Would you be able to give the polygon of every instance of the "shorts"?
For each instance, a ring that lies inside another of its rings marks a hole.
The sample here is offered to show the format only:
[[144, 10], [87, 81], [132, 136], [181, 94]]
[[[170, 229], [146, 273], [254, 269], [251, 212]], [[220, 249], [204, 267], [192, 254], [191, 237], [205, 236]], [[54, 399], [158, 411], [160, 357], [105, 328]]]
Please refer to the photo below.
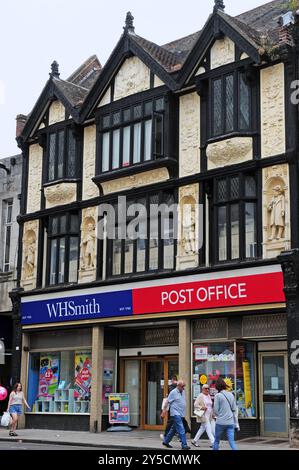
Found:
[[14, 405], [11, 405], [9, 408], [9, 413], [12, 414], [22, 415], [22, 405], [17, 405], [18, 404]]

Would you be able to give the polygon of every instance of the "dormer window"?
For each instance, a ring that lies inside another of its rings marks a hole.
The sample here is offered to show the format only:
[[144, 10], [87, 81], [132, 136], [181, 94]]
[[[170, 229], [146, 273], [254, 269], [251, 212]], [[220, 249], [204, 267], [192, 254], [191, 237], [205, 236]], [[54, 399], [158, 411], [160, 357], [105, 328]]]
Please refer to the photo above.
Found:
[[47, 173], [46, 178], [47, 182], [50, 182], [63, 179], [69, 179], [76, 178], [77, 174], [77, 149], [76, 140], [72, 129], [66, 128], [48, 134], [48, 139], [47, 152], [48, 156], [47, 163]]
[[157, 159], [164, 156], [164, 112], [165, 108], [164, 97], [153, 100], [146, 101], [112, 112], [101, 117], [100, 124], [100, 163], [99, 168], [101, 173], [128, 167], [134, 165]]
[[250, 130], [251, 126], [251, 88], [246, 82], [244, 73], [236, 71], [211, 80], [211, 137], [216, 137], [235, 132], [245, 132]]

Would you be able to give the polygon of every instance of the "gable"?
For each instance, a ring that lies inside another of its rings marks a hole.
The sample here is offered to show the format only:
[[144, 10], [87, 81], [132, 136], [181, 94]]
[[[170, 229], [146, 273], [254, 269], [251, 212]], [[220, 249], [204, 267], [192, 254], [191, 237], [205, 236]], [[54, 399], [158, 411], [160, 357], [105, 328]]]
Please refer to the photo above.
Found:
[[150, 70], [136, 55], [125, 60], [115, 77], [114, 90], [114, 100], [118, 100], [136, 93], [148, 90], [150, 87]]
[[226, 36], [222, 39], [216, 40], [210, 50], [210, 56], [211, 70], [233, 62], [235, 61], [235, 45], [233, 41]]

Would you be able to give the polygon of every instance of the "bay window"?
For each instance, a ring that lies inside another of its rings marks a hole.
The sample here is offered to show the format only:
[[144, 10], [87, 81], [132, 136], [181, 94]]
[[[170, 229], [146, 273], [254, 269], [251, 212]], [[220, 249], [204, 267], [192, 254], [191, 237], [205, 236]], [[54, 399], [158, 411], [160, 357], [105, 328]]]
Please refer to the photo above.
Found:
[[48, 134], [47, 156], [48, 154], [47, 163], [46, 182], [50, 182], [68, 178], [77, 178], [77, 149], [76, 140], [72, 128], [66, 128]]
[[142, 163], [147, 161], [154, 160], [164, 155], [164, 117], [165, 105], [164, 98], [160, 98], [153, 100], [145, 101], [123, 109], [112, 112], [101, 117], [100, 122], [100, 138], [99, 169], [101, 173], [119, 169]]

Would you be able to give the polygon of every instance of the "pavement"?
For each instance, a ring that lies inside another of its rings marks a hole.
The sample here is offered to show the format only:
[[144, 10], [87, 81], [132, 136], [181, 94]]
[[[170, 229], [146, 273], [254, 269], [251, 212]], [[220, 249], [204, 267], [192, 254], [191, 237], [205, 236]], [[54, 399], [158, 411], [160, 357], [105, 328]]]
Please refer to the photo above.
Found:
[[[149, 450], [160, 449], [165, 449], [160, 438], [160, 432], [154, 431], [146, 431], [134, 430], [130, 432], [108, 432], [94, 433], [75, 431], [42, 430], [40, 429], [18, 429], [18, 437], [9, 437], [7, 428], [0, 428], [0, 440], [2, 445], [5, 442], [41, 443], [46, 444], [68, 446], [78, 446], [82, 448], [113, 449], [131, 450], [136, 449], [145, 449]], [[288, 440], [282, 439], [256, 437], [237, 441], [238, 450], [296, 450], [290, 448]], [[208, 440], [200, 440], [200, 450], [210, 450], [210, 444]], [[178, 450], [182, 447], [175, 437], [171, 443], [174, 450]], [[221, 450], [229, 450], [229, 445], [224, 440], [221, 444]], [[195, 451], [196, 448], [191, 446]], [[188, 440], [189, 446], [190, 440]]]

